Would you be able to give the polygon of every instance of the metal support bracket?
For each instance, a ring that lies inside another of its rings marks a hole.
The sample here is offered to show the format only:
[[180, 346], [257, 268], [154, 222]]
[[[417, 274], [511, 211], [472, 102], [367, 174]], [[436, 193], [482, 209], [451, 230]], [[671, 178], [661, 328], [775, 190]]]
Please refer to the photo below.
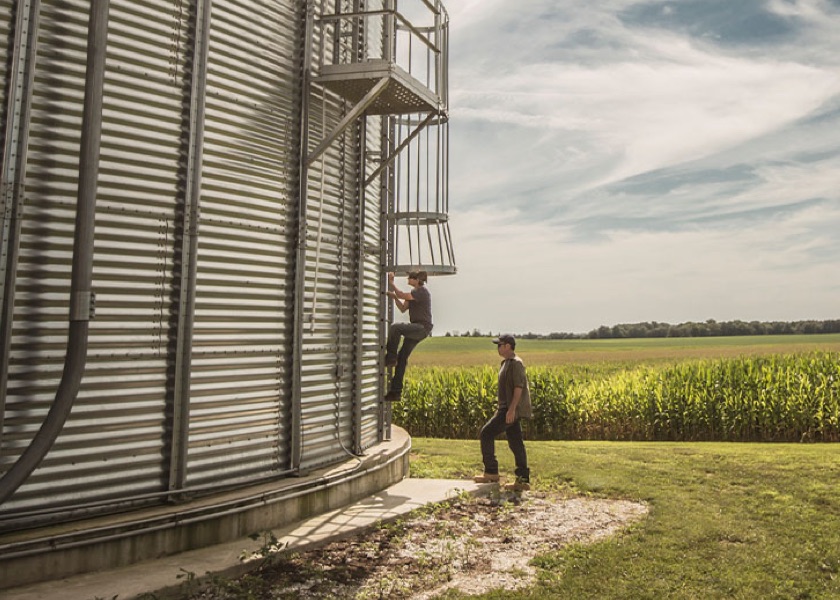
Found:
[[316, 148], [306, 159], [306, 167], [311, 166], [342, 133], [345, 129], [364, 113], [364, 112], [385, 90], [390, 82], [389, 78], [383, 78], [378, 81], [364, 97], [347, 113], [332, 132], [324, 139], [320, 143]]
[[432, 120], [439, 115], [435, 113], [430, 113], [404, 141], [396, 148], [364, 182], [364, 188], [369, 185], [380, 175], [382, 171], [390, 165], [405, 147], [407, 147]]

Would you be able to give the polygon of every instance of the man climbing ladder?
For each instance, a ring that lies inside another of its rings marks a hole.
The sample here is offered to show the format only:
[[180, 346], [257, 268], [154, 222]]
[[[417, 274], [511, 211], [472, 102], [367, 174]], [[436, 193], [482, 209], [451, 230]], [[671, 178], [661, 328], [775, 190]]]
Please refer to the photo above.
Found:
[[408, 273], [407, 281], [412, 290], [408, 292], [401, 291], [394, 282], [394, 273], [388, 273], [389, 289], [386, 294], [393, 299], [397, 308], [403, 313], [409, 312], [409, 323], [395, 323], [391, 324], [386, 345], [385, 367], [395, 367], [389, 390], [384, 399], [390, 402], [400, 400], [408, 358], [418, 343], [431, 334], [433, 328], [431, 306], [431, 294], [426, 286], [427, 276], [426, 271], [413, 271]]

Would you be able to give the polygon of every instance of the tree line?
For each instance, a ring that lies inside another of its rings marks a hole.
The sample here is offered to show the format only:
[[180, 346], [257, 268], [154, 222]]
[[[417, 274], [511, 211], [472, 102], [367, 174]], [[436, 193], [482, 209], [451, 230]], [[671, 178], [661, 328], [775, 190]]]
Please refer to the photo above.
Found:
[[[788, 322], [773, 321], [769, 322], [739, 320], [718, 322], [712, 319], [702, 322], [687, 322], [676, 324], [652, 321], [648, 322], [619, 324], [611, 326], [601, 326], [586, 333], [553, 332], [548, 334], [526, 333], [515, 334], [517, 338], [530, 339], [602, 339], [706, 337], [813, 334], [840, 333], [840, 320], [808, 320]], [[494, 333], [483, 333], [476, 329], [469, 332], [447, 332], [445, 337], [493, 337]]]
[[703, 322], [687, 322], [674, 325], [667, 323], [650, 322], [630, 324], [620, 324], [610, 327], [602, 326], [585, 334], [586, 339], [637, 338], [692, 337], [779, 335], [840, 333], [840, 320], [828, 320], [822, 321], [812, 320], [789, 322], [768, 322], [752, 321], [748, 322], [739, 320], [718, 322], [712, 319]]

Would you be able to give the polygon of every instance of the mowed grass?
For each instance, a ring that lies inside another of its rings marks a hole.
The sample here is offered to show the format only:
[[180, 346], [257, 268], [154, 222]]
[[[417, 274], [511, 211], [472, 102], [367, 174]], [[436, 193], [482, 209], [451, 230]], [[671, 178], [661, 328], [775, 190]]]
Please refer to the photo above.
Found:
[[[650, 515], [624, 533], [593, 544], [580, 544], [535, 558], [539, 582], [527, 591], [487, 593], [486, 598], [698, 599], [840, 599], [840, 445], [833, 443], [801, 444], [775, 443], [549, 441], [526, 440], [534, 490], [565, 490], [575, 493], [648, 502]], [[529, 366], [561, 367], [598, 377], [637, 367], [699, 360], [840, 350], [840, 335], [608, 340], [521, 340], [516, 349]], [[450, 440], [413, 437], [411, 477], [468, 478], [482, 469], [478, 440]], [[415, 366], [451, 368], [498, 365], [498, 356], [488, 338], [432, 338], [421, 343], [411, 360]], [[502, 438], [496, 444], [503, 475], [512, 476], [512, 457]]]
[[[817, 335], [734, 336], [730, 337], [617, 339], [595, 340], [518, 340], [516, 350], [528, 366], [601, 366], [615, 368], [645, 364], [658, 364], [698, 358], [722, 358], [805, 352], [816, 350], [840, 351], [840, 334]], [[421, 367], [467, 367], [499, 364], [498, 357], [490, 338], [454, 337], [430, 337], [419, 344], [410, 358], [410, 365]]]
[[[534, 561], [539, 570], [539, 582], [527, 591], [495, 592], [483, 597], [504, 598], [683, 599], [819, 599], [840, 598], [840, 446], [833, 444], [765, 444], [637, 442], [526, 442], [535, 490], [567, 489], [571, 492], [648, 502], [649, 516], [623, 533], [592, 545], [582, 544], [538, 556]], [[467, 478], [481, 469], [478, 441], [413, 438], [411, 473], [413, 477]], [[514, 464], [503, 440], [496, 444], [503, 474], [511, 475]]]

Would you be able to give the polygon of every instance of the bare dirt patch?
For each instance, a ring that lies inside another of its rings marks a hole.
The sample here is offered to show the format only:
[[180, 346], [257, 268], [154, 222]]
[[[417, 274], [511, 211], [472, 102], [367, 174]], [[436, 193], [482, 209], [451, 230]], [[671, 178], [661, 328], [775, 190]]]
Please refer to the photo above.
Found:
[[[571, 497], [556, 493], [527, 492], [523, 497], [506, 495], [484, 498], [461, 497], [414, 513], [398, 523], [379, 526], [364, 533], [308, 551], [275, 555], [255, 572], [245, 577], [249, 590], [259, 586], [260, 597], [268, 599], [303, 598], [396, 598], [431, 599], [451, 589], [467, 594], [476, 594], [495, 589], [516, 589], [532, 585], [536, 570], [530, 563], [534, 556], [557, 550], [571, 543], [589, 543], [615, 533], [647, 513], [647, 505], [628, 501]], [[199, 597], [205, 600], [237, 597], [206, 590]]]

